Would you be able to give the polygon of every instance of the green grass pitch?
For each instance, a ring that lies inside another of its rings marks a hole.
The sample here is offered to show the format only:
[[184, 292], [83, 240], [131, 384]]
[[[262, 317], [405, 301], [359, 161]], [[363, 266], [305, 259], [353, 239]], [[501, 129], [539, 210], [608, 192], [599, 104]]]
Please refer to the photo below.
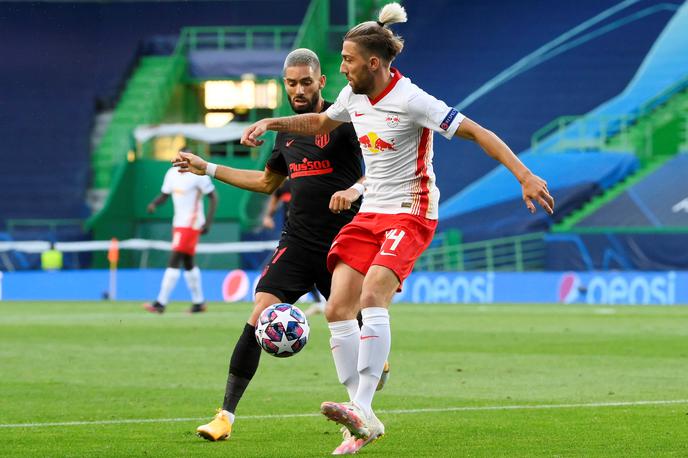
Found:
[[[425, 305], [395, 304], [392, 308], [392, 374], [387, 387], [376, 396], [374, 405], [388, 432], [384, 438], [361, 451], [364, 456], [513, 457], [688, 456], [688, 307], [603, 307], [556, 305]], [[323, 400], [345, 400], [345, 392], [338, 383], [328, 347], [328, 333], [323, 316], [311, 318], [311, 341], [295, 358], [279, 359], [263, 355], [260, 368], [237, 411], [238, 419], [231, 440], [211, 444], [195, 436], [195, 427], [211, 418], [222, 400], [229, 356], [250, 309], [250, 304], [210, 304], [209, 313], [193, 317], [184, 313], [188, 304], [173, 304], [165, 316], [150, 315], [134, 303], [63, 303], [0, 302], [0, 456], [181, 456], [292, 457], [328, 456], [341, 440], [336, 426], [317, 414]]]

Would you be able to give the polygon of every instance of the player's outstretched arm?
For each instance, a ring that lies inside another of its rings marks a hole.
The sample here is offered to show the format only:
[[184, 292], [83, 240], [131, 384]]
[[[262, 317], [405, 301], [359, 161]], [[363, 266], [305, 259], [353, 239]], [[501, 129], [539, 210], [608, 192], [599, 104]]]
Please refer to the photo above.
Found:
[[148, 204], [147, 208], [147, 212], [151, 214], [155, 212], [158, 206], [163, 204], [169, 197], [169, 195], [164, 193], [160, 193], [155, 199]]
[[531, 213], [536, 212], [536, 207], [533, 201], [537, 202], [548, 214], [552, 214], [554, 210], [554, 198], [549, 194], [546, 181], [531, 172], [512, 151], [497, 135], [481, 126], [468, 118], [464, 118], [454, 135], [462, 138], [474, 141], [491, 157], [499, 161], [517, 178], [522, 187], [522, 198]]
[[[216, 167], [214, 177], [219, 180], [227, 184], [251, 191], [270, 194], [281, 185], [285, 178], [284, 176], [271, 172], [268, 168], [263, 171], [253, 170], [237, 169], [221, 165], [212, 164]], [[178, 168], [180, 173], [193, 173], [199, 175], [207, 175], [208, 162], [197, 156], [191, 153], [183, 152], [178, 152], [176, 157], [172, 161], [174, 166]]]
[[254, 147], [262, 145], [264, 141], [259, 139], [263, 134], [269, 130], [280, 132], [287, 132], [299, 135], [313, 135], [329, 133], [331, 131], [342, 123], [331, 119], [323, 112], [321, 113], [307, 113], [303, 114], [277, 118], [267, 118], [259, 121], [253, 124], [244, 130], [241, 140], [241, 143], [247, 146]]

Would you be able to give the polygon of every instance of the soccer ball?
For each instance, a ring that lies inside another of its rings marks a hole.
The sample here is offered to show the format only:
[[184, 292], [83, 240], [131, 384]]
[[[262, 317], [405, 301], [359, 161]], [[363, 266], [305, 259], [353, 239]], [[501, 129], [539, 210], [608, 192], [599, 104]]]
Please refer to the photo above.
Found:
[[289, 357], [299, 352], [307, 344], [309, 333], [309, 325], [303, 312], [296, 306], [284, 303], [272, 305], [264, 310], [257, 320], [255, 334], [258, 344], [270, 355], [278, 357]]

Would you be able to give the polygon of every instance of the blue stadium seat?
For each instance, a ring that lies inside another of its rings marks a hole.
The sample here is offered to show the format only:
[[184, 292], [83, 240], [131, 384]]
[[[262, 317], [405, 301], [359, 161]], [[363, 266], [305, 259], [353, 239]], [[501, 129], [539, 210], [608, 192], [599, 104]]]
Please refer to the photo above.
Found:
[[569, 152], [558, 154], [541, 154], [529, 153], [521, 155], [523, 162], [536, 174], [547, 180], [549, 189], [556, 200], [557, 210], [553, 218], [539, 210], [534, 216], [527, 212], [521, 199], [521, 187], [505, 167], [500, 166], [456, 195], [440, 204], [440, 218], [439, 229], [457, 228], [462, 231], [465, 241], [479, 240], [528, 232], [548, 230], [552, 224], [559, 222], [563, 217], [597, 194], [607, 189], [636, 171], [639, 166], [639, 160], [632, 153], [612, 152]]

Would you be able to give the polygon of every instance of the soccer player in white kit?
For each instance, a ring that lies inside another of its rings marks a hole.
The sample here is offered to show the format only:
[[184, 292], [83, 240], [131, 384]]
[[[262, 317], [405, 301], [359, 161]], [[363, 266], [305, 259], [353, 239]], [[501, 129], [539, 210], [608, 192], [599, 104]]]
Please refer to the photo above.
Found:
[[[170, 295], [181, 275], [180, 265], [184, 266], [184, 276], [191, 295], [192, 302], [191, 313], [204, 312], [206, 308], [202, 287], [201, 274], [200, 269], [194, 265], [194, 259], [196, 248], [200, 235], [207, 233], [213, 220], [217, 205], [217, 198], [214, 186], [210, 177], [191, 174], [181, 174], [175, 166], [167, 171], [162, 185], [161, 192], [147, 207], [147, 212], [152, 213], [171, 196], [174, 207], [172, 246], [172, 251], [168, 265], [163, 275], [158, 296], [155, 302], [142, 304], [145, 309], [154, 313], [164, 313]], [[203, 197], [207, 195], [210, 201], [207, 219], [204, 210]]]
[[[361, 23], [350, 30], [344, 37], [340, 70], [349, 81], [334, 104], [324, 113], [265, 119], [257, 122], [245, 130], [241, 142], [254, 147], [262, 143], [258, 138], [267, 130], [284, 131], [308, 135], [325, 133], [345, 122], [352, 122], [361, 145], [366, 168], [364, 200], [359, 212], [352, 222], [344, 226], [333, 242], [328, 257], [328, 268], [333, 270], [332, 289], [325, 312], [331, 333], [331, 348], [339, 380], [346, 386], [350, 402], [324, 402], [320, 408], [324, 415], [346, 427], [351, 433], [332, 454], [351, 454], [384, 434], [384, 426], [372, 411], [372, 399], [391, 346], [390, 323], [388, 309], [394, 294], [411, 271], [416, 260], [431, 242], [437, 224], [439, 195], [432, 167], [434, 131], [449, 139], [455, 136], [474, 141], [489, 155], [507, 167], [521, 184], [524, 203], [532, 213], [536, 210], [534, 200], [548, 213], [553, 213], [554, 201], [548, 191], [546, 182], [531, 172], [498, 136], [420, 89], [390, 64], [403, 48], [403, 40], [389, 29], [390, 24], [406, 21], [406, 11], [397, 3], [389, 3], [381, 10], [378, 20]], [[359, 331], [355, 317], [360, 306], [364, 325]]]

